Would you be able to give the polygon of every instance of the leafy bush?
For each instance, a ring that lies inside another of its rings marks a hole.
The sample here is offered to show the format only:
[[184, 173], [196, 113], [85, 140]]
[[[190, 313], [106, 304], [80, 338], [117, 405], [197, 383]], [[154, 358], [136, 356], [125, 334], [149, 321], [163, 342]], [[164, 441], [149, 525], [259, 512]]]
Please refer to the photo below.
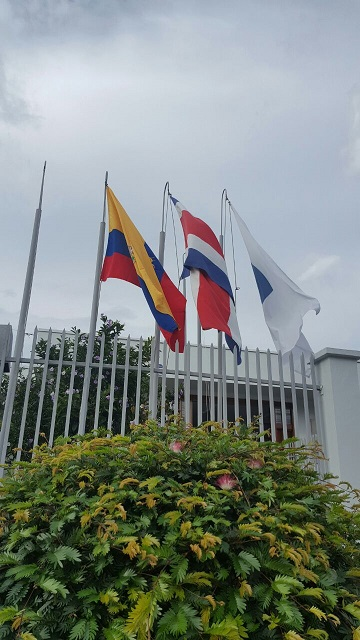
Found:
[[0, 638], [75, 640], [163, 640], [174, 639], [233, 640], [249, 639], [319, 640], [360, 638], [359, 557], [359, 514], [354, 493], [320, 479], [315, 466], [321, 454], [316, 446], [307, 447], [285, 443], [260, 442], [242, 426], [225, 430], [213, 424], [189, 429], [176, 420], [161, 429], [153, 422], [134, 428], [128, 437], [87, 437], [57, 443], [53, 450], [42, 447], [37, 450], [33, 462], [12, 466], [0, 487]]

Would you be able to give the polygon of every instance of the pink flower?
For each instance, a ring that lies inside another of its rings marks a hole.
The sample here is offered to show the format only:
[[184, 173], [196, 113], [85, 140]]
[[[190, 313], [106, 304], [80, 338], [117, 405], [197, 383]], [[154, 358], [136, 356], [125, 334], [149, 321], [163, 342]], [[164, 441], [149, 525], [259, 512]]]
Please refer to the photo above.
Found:
[[179, 441], [175, 441], [171, 443], [170, 442], [169, 449], [172, 450], [174, 452], [179, 452], [182, 450], [183, 446], [183, 444]]
[[264, 464], [263, 460], [254, 458], [247, 460], [247, 466], [252, 469], [258, 469], [263, 467], [264, 465]]
[[216, 483], [221, 489], [225, 489], [230, 490], [237, 484], [237, 482], [232, 476], [228, 474], [224, 474], [217, 479]]

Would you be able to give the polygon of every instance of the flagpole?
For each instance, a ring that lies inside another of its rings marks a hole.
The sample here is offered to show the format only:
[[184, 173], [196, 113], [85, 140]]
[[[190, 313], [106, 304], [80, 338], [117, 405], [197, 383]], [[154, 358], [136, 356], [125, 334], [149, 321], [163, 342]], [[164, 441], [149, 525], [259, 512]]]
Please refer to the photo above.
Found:
[[[222, 404], [223, 400], [222, 395], [222, 379], [223, 375], [222, 354], [222, 349], [223, 341], [222, 332], [219, 331], [218, 334], [218, 414], [217, 418], [219, 423], [222, 419], [223, 415], [223, 409]], [[227, 194], [227, 190], [223, 189], [221, 197], [221, 205], [220, 228], [219, 243], [224, 254], [224, 252], [224, 209], [224, 203], [226, 207]]]
[[93, 354], [100, 296], [100, 287], [101, 289], [100, 277], [102, 268], [104, 248], [105, 232], [106, 198], [108, 182], [108, 171], [106, 171], [105, 176], [104, 196], [103, 205], [103, 215], [99, 230], [98, 247], [94, 283], [92, 305], [88, 341], [85, 365], [83, 389], [82, 396], [79, 420], [78, 435], [85, 435], [88, 402]]
[[[160, 330], [159, 325], [155, 322], [154, 358], [153, 361], [153, 388], [152, 401], [150, 409], [152, 418], [156, 420], [157, 408], [158, 378], [159, 375], [157, 371], [159, 365], [160, 347]], [[169, 196], [169, 182], [167, 181], [165, 185], [163, 194], [162, 217], [162, 222], [159, 240], [159, 261], [162, 267], [164, 264], [165, 240], [165, 232], [164, 228], [165, 218], [165, 201], [166, 195]]]
[[[32, 235], [27, 268], [17, 333], [14, 350], [14, 356], [15, 361], [12, 365], [10, 375], [0, 435], [0, 465], [5, 463], [9, 433], [10, 429], [18, 375], [23, 348], [33, 280], [35, 265], [42, 209], [42, 203], [46, 165], [46, 160], [43, 169], [39, 201], [39, 205], [36, 211], [35, 216]], [[0, 469], [0, 478], [3, 474], [3, 469]]]

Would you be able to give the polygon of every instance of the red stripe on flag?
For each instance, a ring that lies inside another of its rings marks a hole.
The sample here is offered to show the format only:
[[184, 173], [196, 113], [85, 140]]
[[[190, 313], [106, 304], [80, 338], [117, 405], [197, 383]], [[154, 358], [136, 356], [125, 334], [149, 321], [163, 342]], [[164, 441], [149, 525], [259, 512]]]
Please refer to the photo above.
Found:
[[182, 210], [181, 223], [184, 231], [186, 248], [188, 246], [187, 239], [188, 233], [199, 237], [200, 239], [208, 244], [223, 257], [223, 253], [220, 246], [219, 242], [214, 233], [208, 225], [200, 219], [194, 216], [186, 210]]
[[110, 256], [105, 257], [101, 274], [100, 280], [105, 281], [109, 278], [115, 278], [125, 280], [140, 287], [138, 276], [137, 275], [131, 258], [118, 253], [114, 253]]
[[168, 302], [175, 321], [179, 328], [172, 333], [161, 330], [164, 336], [171, 349], [175, 351], [177, 340], [179, 343], [179, 351], [181, 354], [184, 350], [185, 338], [185, 319], [186, 299], [176, 287], [165, 272], [164, 272], [160, 282], [166, 298]]
[[200, 272], [198, 296], [197, 299], [197, 308], [200, 321], [202, 328], [206, 330], [213, 328], [226, 333], [230, 336], [230, 331], [227, 323], [229, 319], [230, 313], [229, 301], [230, 299], [228, 293], [207, 277], [204, 273]]

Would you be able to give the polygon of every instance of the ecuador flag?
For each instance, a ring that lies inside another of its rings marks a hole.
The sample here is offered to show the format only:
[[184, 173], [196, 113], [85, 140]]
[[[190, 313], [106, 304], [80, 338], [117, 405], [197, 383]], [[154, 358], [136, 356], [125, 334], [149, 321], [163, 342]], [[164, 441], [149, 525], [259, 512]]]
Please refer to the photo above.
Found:
[[162, 333], [170, 348], [175, 351], [176, 341], [179, 341], [179, 351], [183, 353], [184, 347], [185, 310], [186, 299], [169, 278], [159, 261], [146, 243], [126, 212], [109, 187], [107, 187], [107, 196], [109, 219], [109, 232], [108, 245], [100, 279], [105, 282], [108, 278], [119, 278], [141, 287], [153, 315]]

